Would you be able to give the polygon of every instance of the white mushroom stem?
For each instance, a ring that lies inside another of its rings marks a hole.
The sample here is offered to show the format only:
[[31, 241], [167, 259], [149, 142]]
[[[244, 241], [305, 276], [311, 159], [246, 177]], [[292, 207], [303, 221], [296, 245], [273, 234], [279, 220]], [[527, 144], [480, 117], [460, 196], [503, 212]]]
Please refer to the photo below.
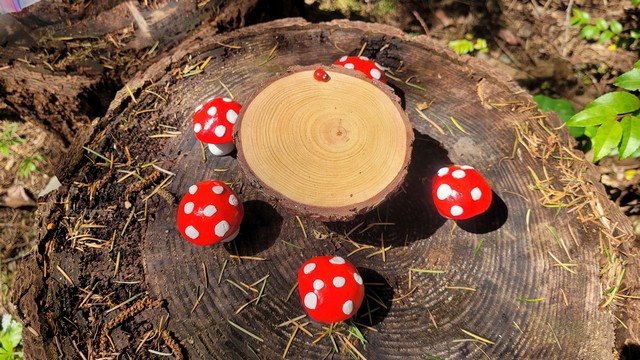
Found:
[[217, 156], [223, 156], [228, 154], [234, 150], [235, 146], [233, 142], [227, 142], [229, 143], [217, 144], [208, 144], [209, 151], [214, 155]]
[[229, 242], [235, 239], [239, 233], [240, 229], [239, 227], [236, 231], [227, 238], [220, 241], [224, 243]]

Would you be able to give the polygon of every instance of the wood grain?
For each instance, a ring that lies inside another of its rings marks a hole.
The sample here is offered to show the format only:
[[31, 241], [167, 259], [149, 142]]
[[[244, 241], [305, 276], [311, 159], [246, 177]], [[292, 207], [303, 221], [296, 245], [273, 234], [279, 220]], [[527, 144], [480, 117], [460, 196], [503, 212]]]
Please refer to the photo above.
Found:
[[[47, 274], [38, 299], [64, 298], [67, 308], [75, 308], [83, 295], [76, 287], [91, 288], [99, 294], [114, 293], [114, 302], [123, 301], [137, 291], [165, 301], [168, 328], [190, 358], [281, 358], [294, 329], [277, 325], [305, 313], [296, 294], [287, 298], [295, 283], [298, 267], [311, 256], [334, 254], [344, 256], [358, 267], [367, 285], [366, 301], [355, 320], [373, 329], [361, 328], [369, 343], [353, 345], [368, 359], [418, 359], [430, 355], [449, 359], [490, 358], [610, 359], [614, 342], [614, 320], [610, 308], [600, 309], [612, 280], [600, 246], [615, 237], [628, 242], [633, 236], [628, 221], [608, 200], [592, 165], [570, 151], [571, 139], [556, 116], [541, 114], [523, 90], [482, 63], [456, 55], [425, 37], [410, 38], [387, 26], [344, 21], [310, 24], [298, 19], [288, 19], [215, 36], [205, 30], [184, 42], [182, 46], [128, 84], [137, 97], [137, 104], [122, 90], [99, 125], [100, 133], [89, 146], [97, 151], [112, 153], [118, 143], [126, 143], [139, 162], [159, 160], [156, 165], [176, 174], [166, 189], [178, 199], [193, 183], [212, 178], [229, 181], [244, 201], [246, 215], [238, 238], [225, 246], [197, 247], [182, 239], [174, 225], [178, 205], [144, 193], [130, 199], [136, 212], [122, 206], [122, 195], [131, 180], [116, 182], [115, 176], [89, 200], [89, 191], [72, 181], [94, 182], [109, 176], [108, 167], [98, 169], [87, 159], [78, 159], [77, 174], [64, 179], [65, 185], [47, 207], [47, 216], [73, 220], [85, 213], [98, 223], [110, 224], [111, 229], [91, 229], [94, 236], [109, 238], [116, 228], [113, 249], [77, 251], [70, 247], [65, 231], [47, 231], [40, 246]], [[389, 80], [414, 129], [415, 141], [403, 188], [374, 210], [347, 222], [322, 223], [290, 214], [247, 182], [234, 156], [202, 159], [202, 148], [191, 132], [190, 120], [194, 109], [206, 98], [225, 95], [228, 88], [240, 103], [247, 103], [255, 92], [294, 65], [329, 64], [344, 54], [356, 55], [365, 44], [364, 55], [391, 69], [399, 80]], [[495, 201], [485, 216], [455, 224], [437, 215], [430, 198], [430, 183], [437, 170], [445, 164], [469, 164], [478, 169], [493, 187]], [[80, 334], [94, 334], [85, 319], [87, 308], [70, 314], [50, 300], [39, 310], [39, 319], [59, 319], [65, 316], [80, 324], [73, 327], [61, 319], [56, 331], [41, 324], [37, 333], [54, 334], [66, 350]], [[298, 332], [287, 353], [288, 358], [319, 359], [334, 351], [329, 338], [313, 343], [323, 326], [313, 321], [306, 327], [315, 337]], [[122, 252], [120, 276], [142, 281], [133, 286], [113, 282], [113, 255]], [[204, 73], [190, 77], [175, 76], [186, 65], [210, 58]], [[238, 283], [252, 284], [268, 275], [262, 300], [240, 309], [257, 294]], [[125, 324], [127, 330], [158, 325], [158, 318], [149, 319], [144, 312]], [[131, 345], [118, 341], [115, 351], [128, 352], [137, 346], [143, 334], [131, 330]], [[149, 138], [173, 125], [182, 134], [166, 138]], [[108, 268], [106, 279], [97, 273], [88, 278], [87, 271]], [[57, 265], [66, 271], [74, 286], [55, 271]], [[142, 90], [151, 85], [166, 101]], [[117, 314], [100, 315], [98, 321], [104, 325]], [[126, 163], [125, 153], [116, 151], [116, 162]], [[55, 352], [51, 336], [42, 339]], [[276, 44], [275, 57], [265, 61]], [[470, 333], [490, 341], [480, 343]], [[551, 254], [571, 269], [561, 267]], [[254, 334], [240, 331], [231, 322]], [[63, 205], [65, 198], [74, 205]]]

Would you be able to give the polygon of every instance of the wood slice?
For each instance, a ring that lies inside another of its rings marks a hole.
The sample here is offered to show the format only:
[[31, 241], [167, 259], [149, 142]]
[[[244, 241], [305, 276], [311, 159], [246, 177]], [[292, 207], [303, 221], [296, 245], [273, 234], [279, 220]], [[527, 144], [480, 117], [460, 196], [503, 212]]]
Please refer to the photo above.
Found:
[[[392, 194], [403, 183], [409, 163], [414, 132], [392, 89], [377, 81], [370, 81], [358, 71], [341, 68], [316, 65], [291, 69], [286, 75], [271, 82], [257, 92], [244, 107], [236, 125], [236, 143], [239, 163], [253, 185], [261, 188], [266, 195], [298, 214], [321, 221], [348, 220], [375, 207]], [[331, 77], [329, 81], [319, 81], [314, 78], [314, 71], [322, 68]]]
[[[542, 114], [523, 90], [479, 61], [457, 55], [425, 37], [409, 37], [388, 26], [345, 21], [311, 24], [299, 19], [286, 19], [219, 35], [201, 33], [184, 41], [172, 56], [161, 59], [119, 92], [106, 117], [97, 123], [92, 139], [67, 157], [69, 173], [58, 175], [64, 184], [41, 209], [41, 238], [36, 257], [29, 258], [14, 297], [25, 321], [26, 354], [96, 358], [118, 353], [123, 357], [148, 357], [154, 350], [196, 359], [283, 358], [310, 359], [345, 356], [356, 351], [368, 359], [485, 358], [603, 359], [612, 357], [615, 321], [607, 292], [621, 275], [616, 245], [634, 238], [629, 222], [607, 198], [593, 165], [571, 150], [571, 139], [556, 116]], [[238, 102], [247, 104], [256, 92], [295, 65], [329, 64], [344, 55], [355, 55], [361, 53], [393, 71], [389, 83], [399, 97], [415, 133], [409, 168], [401, 189], [375, 209], [348, 222], [325, 223], [293, 216], [246, 181], [235, 156], [209, 157], [191, 131], [192, 110], [211, 96], [226, 96], [228, 88]], [[368, 343], [347, 336], [346, 325], [337, 324], [332, 338], [320, 336], [326, 328], [306, 317], [295, 288], [298, 267], [309, 258], [320, 255], [341, 255], [358, 267], [367, 285], [365, 300], [355, 320]], [[238, 238], [225, 246], [197, 247], [183, 239], [176, 228], [177, 201], [192, 184], [207, 179], [219, 179], [230, 183], [244, 201], [245, 217]], [[432, 206], [430, 183], [439, 168], [451, 163], [473, 165], [492, 184], [494, 202], [485, 216], [455, 223], [442, 218]], [[206, 62], [199, 74], [181, 77], [183, 69]], [[147, 335], [166, 328], [161, 337]], [[289, 321], [296, 318], [306, 332]]]

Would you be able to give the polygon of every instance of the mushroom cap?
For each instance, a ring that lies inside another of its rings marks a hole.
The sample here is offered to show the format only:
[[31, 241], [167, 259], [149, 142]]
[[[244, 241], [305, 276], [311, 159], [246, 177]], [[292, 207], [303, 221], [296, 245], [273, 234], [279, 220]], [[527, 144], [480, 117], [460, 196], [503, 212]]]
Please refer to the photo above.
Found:
[[177, 225], [180, 232], [185, 239], [197, 245], [204, 246], [222, 242], [230, 241], [237, 236], [244, 213], [242, 202], [229, 186], [219, 180], [207, 180], [191, 186], [182, 199], [179, 205], [177, 217]]
[[363, 281], [357, 270], [351, 263], [339, 256], [319, 256], [310, 259], [302, 265], [298, 273], [298, 287], [303, 306], [313, 320], [328, 323], [343, 321], [353, 316], [358, 310], [363, 300], [365, 292]]
[[473, 167], [467, 166], [449, 166], [440, 169], [434, 179], [432, 189], [433, 200], [437, 209], [444, 217], [456, 220], [464, 220], [478, 215], [486, 211], [490, 207], [492, 200], [492, 192], [491, 188], [487, 182]]
[[372, 79], [376, 79], [383, 83], [386, 83], [386, 76], [383, 69], [379, 64], [372, 60], [364, 56], [344, 56], [334, 62], [334, 65], [344, 66], [345, 68], [357, 70], [363, 72], [368, 78]]
[[241, 110], [242, 106], [238, 103], [229, 98], [223, 97], [216, 97], [208, 100], [203, 104], [196, 108], [192, 120], [194, 133], [199, 140], [207, 144], [221, 144], [233, 142], [233, 127]]

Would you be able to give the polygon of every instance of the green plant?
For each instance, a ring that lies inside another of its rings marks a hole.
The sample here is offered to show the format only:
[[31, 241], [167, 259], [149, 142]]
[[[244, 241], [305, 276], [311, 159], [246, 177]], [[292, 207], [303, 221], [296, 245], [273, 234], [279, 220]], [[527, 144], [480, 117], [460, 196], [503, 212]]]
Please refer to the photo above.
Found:
[[20, 137], [15, 134], [18, 128], [18, 124], [16, 123], [5, 122], [4, 129], [0, 138], [0, 158], [4, 158], [9, 156], [11, 146], [14, 145], [23, 143], [26, 140]]
[[[620, 46], [631, 49], [637, 50], [636, 40], [640, 37], [640, 29], [635, 28], [624, 31], [624, 26], [619, 21], [615, 20], [607, 21], [602, 18], [598, 18], [593, 21], [589, 13], [573, 7], [572, 12], [573, 15], [570, 21], [572, 27], [581, 27], [580, 36], [586, 40], [591, 41], [596, 41], [602, 44], [612, 42], [609, 48], [613, 50]], [[640, 0], [633, 0], [634, 6], [636, 2], [640, 3]]]
[[2, 318], [0, 333], [0, 360], [6, 360], [23, 359], [23, 353], [20, 349], [22, 340], [22, 325], [14, 320], [6, 313]]
[[35, 154], [26, 157], [19, 163], [17, 172], [22, 178], [27, 179], [31, 176], [32, 173], [39, 170], [39, 163], [45, 162], [45, 158], [39, 154]]
[[[569, 128], [572, 135], [577, 138], [584, 136], [589, 137], [594, 154], [593, 162], [597, 161], [608, 155], [617, 155], [621, 160], [629, 157], [640, 158], [640, 100], [635, 93], [624, 91], [612, 91], [601, 96], [590, 102], [582, 111], [572, 114], [574, 108], [565, 100], [558, 100], [539, 95], [533, 97], [543, 111], [551, 110], [556, 111]], [[633, 69], [621, 75], [614, 81], [615, 85], [623, 89], [633, 91], [640, 89], [640, 61], [638, 61]]]
[[474, 51], [484, 52], [482, 53], [488, 52], [488, 48], [487, 41], [482, 38], [477, 38], [473, 43], [473, 36], [470, 34], [466, 34], [464, 39], [453, 40], [448, 43], [448, 47], [454, 50], [458, 55], [462, 55], [470, 53]]

